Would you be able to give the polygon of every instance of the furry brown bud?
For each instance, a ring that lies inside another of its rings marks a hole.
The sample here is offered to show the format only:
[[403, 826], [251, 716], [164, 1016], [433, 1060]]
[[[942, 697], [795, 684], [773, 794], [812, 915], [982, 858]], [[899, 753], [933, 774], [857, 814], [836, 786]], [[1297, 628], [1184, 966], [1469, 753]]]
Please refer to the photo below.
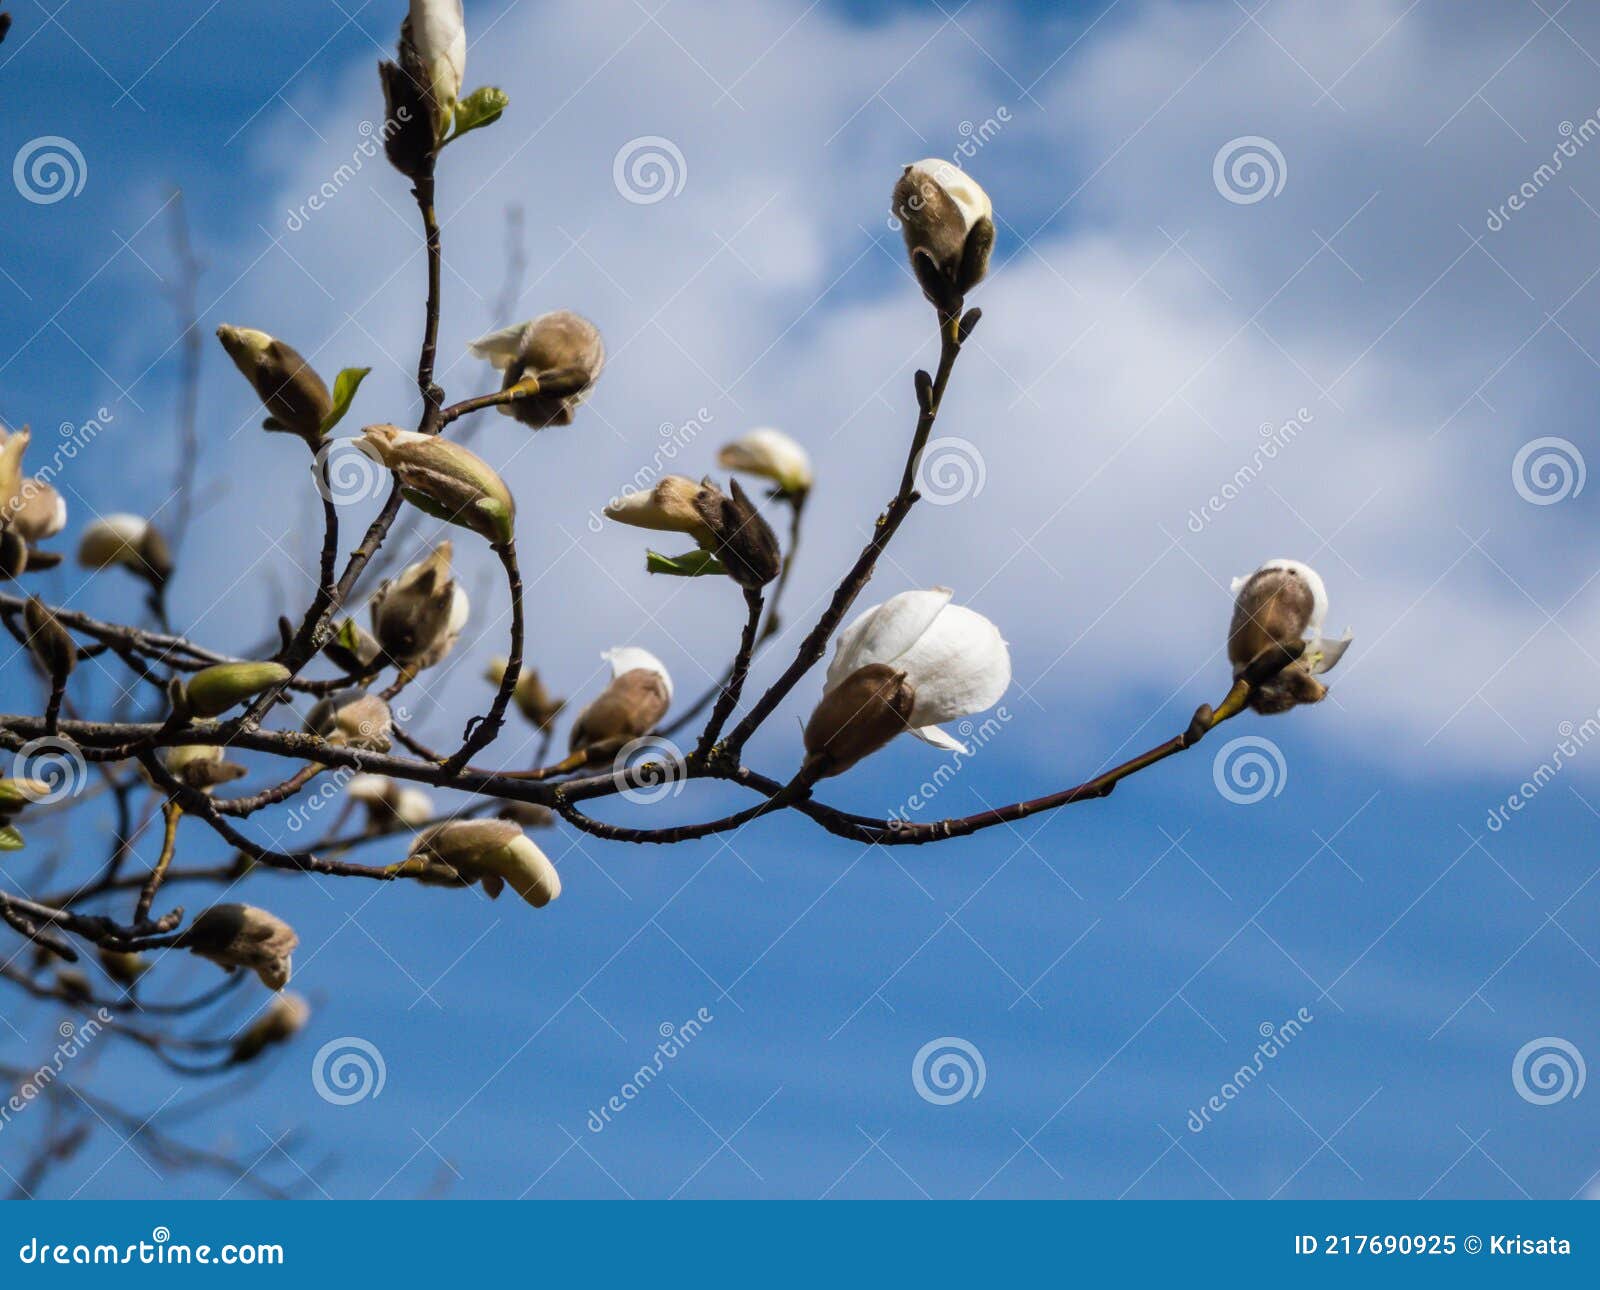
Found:
[[502, 390], [524, 383], [530, 392], [499, 406], [499, 412], [535, 429], [572, 423], [578, 406], [588, 397], [604, 366], [605, 347], [599, 331], [590, 321], [566, 309], [545, 314], [528, 322], [486, 334], [469, 344], [470, 351], [503, 372]]
[[892, 209], [901, 226], [911, 265], [926, 296], [943, 314], [959, 312], [963, 298], [985, 275], [995, 235], [991, 203], [981, 187], [953, 163], [935, 157], [906, 166], [892, 193]]
[[293, 347], [259, 330], [223, 325], [215, 333], [232, 360], [252, 386], [270, 415], [266, 428], [291, 432], [314, 444], [322, 438], [324, 423], [332, 411], [332, 398], [323, 380]]
[[759, 589], [777, 577], [783, 561], [775, 533], [750, 501], [738, 481], [730, 480], [730, 493], [725, 495], [710, 487], [704, 488], [696, 495], [695, 504], [711, 533], [710, 550], [719, 557], [730, 578], [748, 590]]
[[570, 731], [570, 751], [589, 751], [592, 760], [612, 756], [630, 742], [647, 734], [661, 721], [671, 703], [672, 685], [664, 667], [648, 652], [633, 646], [610, 651], [606, 656], [613, 666], [613, 679], [606, 689], [579, 714]]
[[804, 739], [808, 766], [819, 770], [821, 777], [837, 775], [908, 730], [916, 696], [904, 672], [884, 663], [874, 663], [861, 667], [825, 693], [805, 726]]
[[560, 895], [561, 887], [558, 872], [542, 851], [510, 820], [452, 820], [428, 830], [416, 838], [404, 867], [426, 878], [432, 869], [436, 878], [452, 875], [468, 885], [477, 881], [491, 898], [497, 898], [506, 885], [534, 907], [542, 907]]
[[310, 1017], [309, 1004], [299, 995], [286, 993], [276, 997], [256, 1020], [235, 1038], [230, 1053], [230, 1060], [236, 1064], [248, 1062], [270, 1047], [287, 1042], [302, 1030]]
[[173, 941], [175, 945], [228, 969], [241, 968], [254, 971], [267, 988], [280, 991], [291, 978], [292, 953], [298, 944], [298, 938], [291, 927], [271, 913], [250, 905], [230, 903], [214, 906], [206, 910]]
[[218, 785], [238, 779], [247, 773], [245, 766], [225, 761], [225, 749], [219, 745], [178, 745], [167, 750], [164, 759], [166, 770], [188, 787], [206, 792]]
[[442, 660], [454, 646], [471, 610], [466, 593], [451, 577], [452, 544], [447, 540], [440, 543], [427, 559], [407, 567], [399, 576], [380, 585], [371, 602], [371, 622], [378, 645], [396, 663], [414, 670], [431, 666]]
[[387, 752], [391, 746], [392, 716], [388, 705], [380, 696], [348, 692], [321, 700], [308, 714], [306, 727], [309, 732], [322, 736], [332, 745], [374, 752]]
[[28, 649], [46, 675], [57, 684], [63, 683], [77, 662], [76, 646], [71, 636], [48, 607], [36, 595], [26, 602], [24, 613]]

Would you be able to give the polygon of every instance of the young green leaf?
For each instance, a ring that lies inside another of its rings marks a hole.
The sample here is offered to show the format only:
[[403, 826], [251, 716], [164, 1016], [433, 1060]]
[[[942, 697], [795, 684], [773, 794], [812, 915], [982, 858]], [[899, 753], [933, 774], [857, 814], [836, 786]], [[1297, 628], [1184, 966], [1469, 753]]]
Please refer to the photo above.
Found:
[[508, 96], [497, 87], [485, 86], [479, 88], [457, 102], [454, 109], [454, 131], [445, 142], [452, 142], [471, 130], [489, 125], [498, 119], [508, 104]]
[[686, 577], [696, 577], [725, 574], [726, 570], [721, 562], [712, 554], [702, 551], [692, 551], [677, 557], [667, 556], [653, 550], [647, 550], [647, 572]]
[[24, 845], [23, 837], [19, 830], [13, 825], [0, 826], [0, 852], [21, 850]]
[[321, 434], [326, 435], [339, 423], [349, 410], [360, 384], [371, 371], [370, 367], [341, 369], [335, 381], [331, 410], [321, 425]]

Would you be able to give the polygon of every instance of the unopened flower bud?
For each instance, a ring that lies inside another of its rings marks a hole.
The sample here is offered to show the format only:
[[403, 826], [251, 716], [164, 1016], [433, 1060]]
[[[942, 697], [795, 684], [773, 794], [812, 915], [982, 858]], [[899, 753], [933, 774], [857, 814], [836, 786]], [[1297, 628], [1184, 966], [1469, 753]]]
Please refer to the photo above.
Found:
[[415, 670], [435, 665], [451, 651], [466, 623], [471, 608], [465, 591], [451, 577], [452, 546], [448, 540], [441, 542], [427, 559], [407, 567], [397, 578], [380, 584], [371, 601], [372, 630], [381, 649], [398, 664]]
[[756, 475], [772, 480], [785, 495], [796, 496], [806, 493], [812, 485], [813, 475], [809, 456], [793, 438], [775, 428], [761, 427], [750, 431], [740, 438], [723, 446], [718, 453], [718, 463], [722, 468]]
[[269, 414], [267, 428], [291, 432], [315, 445], [322, 437], [324, 423], [332, 411], [332, 399], [323, 380], [293, 347], [259, 330], [221, 325], [216, 334], [237, 367], [250, 382]]
[[64, 998], [77, 1003], [89, 1002], [92, 998], [92, 988], [88, 977], [78, 969], [64, 968], [55, 972], [55, 983], [57, 990]]
[[76, 665], [77, 651], [74, 640], [49, 608], [37, 596], [28, 598], [24, 612], [28, 649], [46, 675], [58, 684], [63, 683]]
[[455, 443], [436, 436], [401, 430], [391, 425], [366, 426], [357, 447], [393, 472], [407, 500], [435, 518], [469, 528], [497, 544], [510, 543], [514, 534], [515, 502], [500, 476], [477, 455]]
[[205, 791], [244, 776], [247, 772], [246, 767], [225, 760], [225, 749], [220, 745], [178, 745], [167, 750], [164, 757], [166, 769], [189, 788]]
[[439, 122], [438, 137], [443, 137], [463, 84], [467, 51], [462, 0], [410, 0], [409, 15], [402, 32], [402, 44], [410, 42], [424, 77], [426, 92], [436, 107]]
[[[513, 700], [526, 718], [541, 730], [547, 729], [565, 705], [565, 700], [551, 698], [536, 669], [523, 666], [513, 691]], [[491, 659], [485, 677], [497, 687], [502, 681], [508, 666], [508, 660], [500, 655]]]
[[900, 223], [912, 266], [926, 297], [945, 314], [959, 311], [964, 296], [984, 278], [995, 235], [991, 202], [982, 188], [960, 168], [941, 158], [929, 158], [906, 166], [891, 196], [893, 212]]
[[674, 531], [689, 534], [704, 549], [714, 541], [711, 526], [696, 501], [706, 486], [680, 475], [666, 475], [648, 490], [630, 493], [611, 502], [603, 509], [606, 517], [631, 526], [660, 531]]
[[838, 684], [830, 687], [814, 710], [803, 732], [808, 765], [821, 769], [821, 777], [839, 774], [909, 729], [916, 696], [903, 671], [884, 663], [874, 663], [861, 667]]
[[387, 752], [391, 746], [392, 717], [388, 704], [379, 696], [350, 692], [323, 699], [313, 707], [307, 718], [306, 727], [309, 732], [322, 736], [332, 745], [374, 752]]
[[216, 664], [195, 673], [184, 686], [184, 695], [188, 708], [194, 715], [207, 718], [216, 716], [239, 704], [289, 680], [291, 676], [289, 669], [275, 662], [263, 661]]
[[[1228, 640], [1228, 651], [1235, 678], [1251, 679], [1250, 708], [1262, 714], [1274, 714], [1324, 699], [1328, 690], [1316, 677], [1336, 666], [1351, 642], [1350, 632], [1339, 640], [1327, 640], [1322, 634], [1328, 609], [1326, 586], [1318, 573], [1303, 562], [1280, 559], [1269, 561], [1249, 576], [1234, 579], [1235, 604]], [[1254, 673], [1276, 666], [1274, 659], [1288, 655], [1291, 661], [1256, 683]]]
[[273, 998], [263, 1013], [233, 1040], [229, 1059], [236, 1065], [252, 1060], [271, 1047], [288, 1042], [304, 1028], [310, 1017], [310, 1006], [299, 994], [285, 993]]
[[469, 350], [503, 372], [502, 390], [527, 382], [531, 387], [529, 392], [499, 406], [499, 411], [535, 429], [572, 423], [577, 408], [588, 397], [603, 368], [606, 350], [598, 329], [586, 319], [568, 310], [547, 313], [530, 321], [489, 333], [469, 343]]
[[352, 619], [346, 618], [324, 647], [323, 654], [348, 674], [356, 674], [366, 671], [376, 660], [382, 651], [376, 639]]
[[0, 527], [8, 525], [14, 513], [13, 504], [23, 483], [22, 460], [31, 439], [31, 432], [26, 428], [10, 432], [0, 428]]
[[10, 527], [0, 527], [0, 578], [9, 579], [17, 579], [27, 570], [30, 552], [29, 545], [21, 533]]
[[151, 965], [149, 960], [137, 953], [113, 950], [102, 948], [96, 952], [99, 962], [109, 977], [118, 984], [124, 987], [132, 986], [148, 971]]
[[52, 785], [42, 780], [23, 777], [0, 777], [0, 821], [10, 818], [32, 803], [41, 800], [50, 794]]
[[466, 883], [481, 882], [485, 893], [495, 899], [506, 885], [534, 907], [542, 907], [560, 895], [561, 881], [554, 865], [514, 822], [497, 820], [452, 820], [429, 829], [414, 840], [407, 863], [424, 872], [437, 868], [453, 873]]
[[403, 175], [415, 180], [428, 172], [437, 144], [437, 132], [433, 109], [426, 88], [426, 76], [410, 42], [401, 39], [399, 62], [385, 61], [379, 63], [379, 74], [385, 102], [384, 146], [389, 161]]
[[13, 528], [28, 544], [35, 544], [60, 532], [65, 525], [67, 514], [65, 501], [57, 490], [43, 479], [23, 474], [22, 461], [31, 439], [30, 431], [26, 427], [13, 433], [0, 428], [0, 528]]
[[280, 991], [291, 978], [292, 953], [298, 944], [298, 938], [290, 926], [269, 912], [250, 905], [231, 903], [214, 906], [206, 910], [174, 940], [173, 944], [228, 969], [241, 968], [254, 971], [267, 988]]
[[747, 590], [759, 589], [777, 577], [782, 567], [781, 551], [775, 534], [745, 493], [738, 481], [730, 479], [730, 493], [725, 495], [714, 488], [703, 488], [694, 501], [711, 532], [710, 550], [717, 556], [732, 579]]
[[570, 751], [588, 750], [594, 758], [613, 755], [626, 744], [651, 732], [669, 708], [673, 691], [670, 675], [658, 658], [641, 648], [629, 646], [606, 651], [601, 657], [610, 663], [614, 677], [606, 689], [579, 714], [570, 731]]
[[368, 832], [375, 835], [395, 832], [408, 828], [419, 828], [435, 818], [437, 813], [430, 797], [420, 789], [402, 786], [385, 775], [359, 774], [349, 781], [345, 791], [351, 798], [362, 803], [366, 810]]
[[97, 570], [119, 564], [156, 585], [165, 581], [172, 571], [172, 562], [165, 540], [157, 529], [146, 520], [136, 515], [119, 513], [97, 519], [85, 529], [78, 550], [79, 564]]

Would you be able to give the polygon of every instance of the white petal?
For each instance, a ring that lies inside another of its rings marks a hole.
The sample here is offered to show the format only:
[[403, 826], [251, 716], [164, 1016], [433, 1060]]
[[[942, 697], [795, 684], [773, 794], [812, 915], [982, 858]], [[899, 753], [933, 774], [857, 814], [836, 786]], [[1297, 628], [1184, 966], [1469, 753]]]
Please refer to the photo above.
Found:
[[953, 593], [942, 587], [929, 590], [906, 591], [864, 611], [843, 630], [838, 638], [834, 657], [829, 666], [824, 689], [830, 689], [863, 666], [874, 663], [896, 663], [915, 644], [949, 602]]
[[927, 725], [913, 728], [909, 732], [921, 740], [937, 747], [951, 751], [965, 754], [969, 751], [964, 744], [937, 725]]
[[527, 324], [518, 324], [488, 333], [470, 342], [467, 347], [474, 356], [488, 360], [496, 369], [504, 370], [518, 357]]
[[895, 660], [907, 673], [916, 695], [910, 721], [913, 726], [932, 725], [983, 711], [1002, 699], [1012, 676], [1009, 650], [997, 627], [984, 616], [962, 605], [947, 605], [912, 647]]
[[943, 189], [961, 211], [967, 232], [981, 219], [992, 216], [992, 204], [987, 194], [977, 182], [952, 162], [942, 158], [928, 158], [911, 164], [911, 169], [925, 174]]
[[663, 680], [669, 702], [673, 693], [672, 680], [664, 664], [655, 656], [643, 648], [634, 646], [613, 647], [602, 653], [600, 657], [611, 665], [613, 680], [631, 670], [644, 669], [657, 673]]
[[1344, 636], [1335, 640], [1318, 637], [1308, 643], [1305, 655], [1310, 673], [1318, 674], [1330, 671], [1340, 660], [1353, 640], [1353, 635], [1348, 629]]

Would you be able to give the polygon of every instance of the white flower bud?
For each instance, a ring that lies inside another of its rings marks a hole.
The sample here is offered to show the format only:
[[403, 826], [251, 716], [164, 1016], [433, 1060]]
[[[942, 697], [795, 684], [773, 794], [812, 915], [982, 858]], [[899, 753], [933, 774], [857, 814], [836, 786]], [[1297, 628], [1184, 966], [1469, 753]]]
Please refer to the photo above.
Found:
[[893, 192], [893, 212], [899, 220], [914, 272], [929, 300], [943, 312], [959, 310], [963, 297], [985, 276], [995, 233], [990, 200], [982, 188], [960, 168], [941, 158], [931, 158], [907, 165]]
[[613, 678], [608, 687], [577, 716], [570, 733], [570, 750], [589, 750], [594, 757], [613, 755], [632, 740], [648, 734], [659, 723], [670, 705], [673, 691], [671, 678], [663, 664], [652, 654], [640, 647], [626, 646], [606, 651], [600, 656], [612, 666]]
[[171, 559], [164, 539], [156, 528], [143, 518], [132, 514], [116, 513], [96, 520], [85, 529], [78, 550], [79, 563], [87, 568], [102, 569], [119, 565], [150, 581], [161, 582], [171, 573]]
[[460, 94], [464, 79], [467, 49], [462, 0], [410, 0], [409, 15], [410, 38], [419, 60], [430, 81], [431, 93], [447, 118]]
[[1304, 644], [1300, 656], [1251, 690], [1250, 707], [1263, 714], [1279, 713], [1301, 704], [1320, 702], [1328, 691], [1315, 677], [1332, 669], [1339, 662], [1353, 638], [1349, 630], [1339, 640], [1328, 640], [1322, 634], [1328, 610], [1328, 597], [1323, 579], [1309, 565], [1293, 559], [1271, 559], [1250, 575], [1234, 579], [1231, 589], [1236, 599], [1228, 640], [1228, 651], [1235, 678], [1241, 677], [1258, 661], [1279, 650]]
[[762, 427], [750, 431], [740, 438], [723, 446], [718, 452], [718, 464], [725, 469], [750, 473], [772, 480], [784, 492], [792, 496], [807, 493], [813, 482], [812, 466], [807, 453], [793, 438], [774, 428]]
[[416, 837], [406, 863], [423, 877], [454, 875], [467, 884], [480, 883], [491, 898], [497, 898], [504, 886], [509, 886], [529, 904], [541, 908], [559, 896], [562, 887], [556, 868], [532, 840], [511, 820], [456, 820], [437, 825]]

